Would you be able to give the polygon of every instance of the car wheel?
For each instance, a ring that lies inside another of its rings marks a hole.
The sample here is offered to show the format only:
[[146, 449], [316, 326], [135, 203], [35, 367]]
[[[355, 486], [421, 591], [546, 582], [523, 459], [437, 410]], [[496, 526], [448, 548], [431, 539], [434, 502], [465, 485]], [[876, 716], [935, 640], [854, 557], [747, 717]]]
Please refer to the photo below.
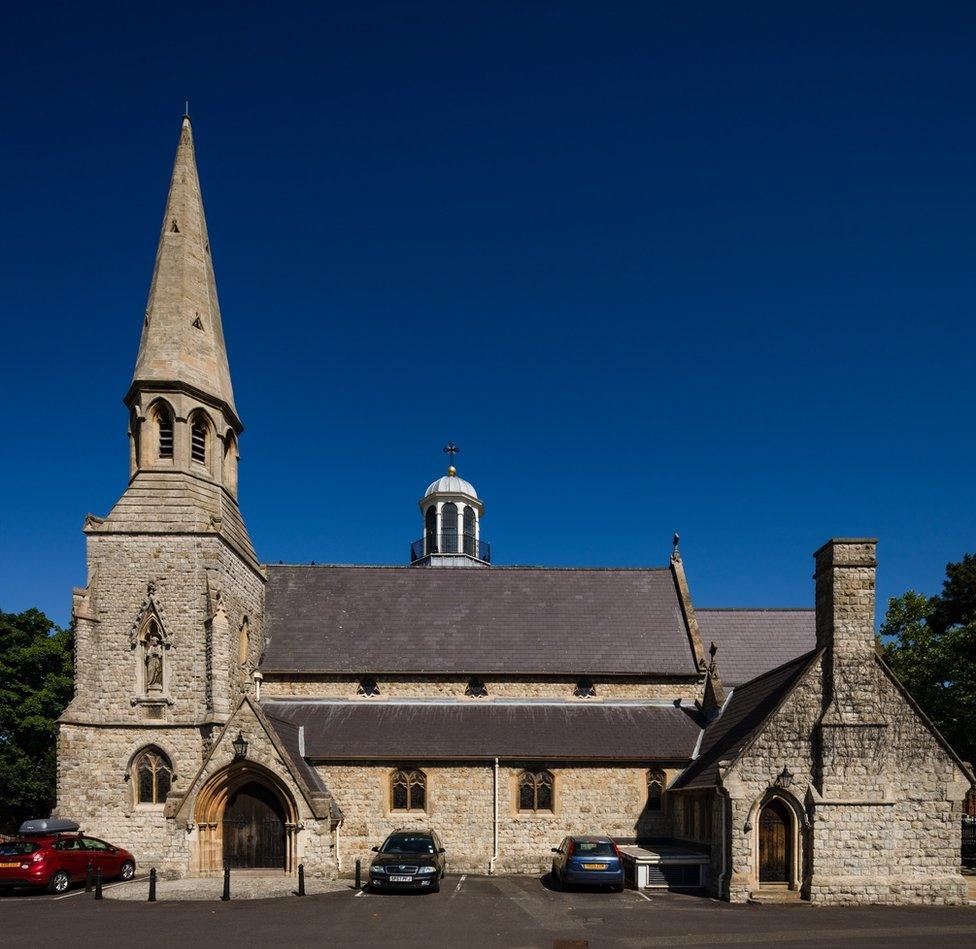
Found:
[[437, 881], [436, 881], [431, 889], [431, 892], [436, 893], [440, 891], [440, 884], [439, 880]]
[[550, 875], [551, 879], [551, 883], [554, 890], [560, 891], [564, 888], [561, 880], [558, 874], [554, 868]]
[[614, 891], [618, 893], [623, 893], [626, 885], [622, 882], [614, 886]]
[[66, 871], [60, 870], [53, 874], [48, 883], [48, 892], [61, 894], [67, 891], [70, 885], [70, 876]]
[[134, 862], [126, 860], [122, 865], [119, 875], [119, 879], [123, 881], [127, 881], [133, 878], [135, 870]]

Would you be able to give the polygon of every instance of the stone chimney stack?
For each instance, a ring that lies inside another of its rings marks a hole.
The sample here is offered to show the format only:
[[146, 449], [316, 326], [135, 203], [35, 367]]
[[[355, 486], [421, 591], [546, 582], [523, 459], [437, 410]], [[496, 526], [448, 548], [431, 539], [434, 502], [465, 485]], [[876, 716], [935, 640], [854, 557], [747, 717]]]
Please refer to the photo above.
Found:
[[820, 785], [825, 796], [849, 795], [876, 785], [882, 779], [885, 718], [880, 708], [880, 684], [875, 652], [876, 539], [871, 538], [834, 538], [815, 552], [816, 616], [817, 647], [825, 650], [823, 674], [823, 712], [820, 723]]

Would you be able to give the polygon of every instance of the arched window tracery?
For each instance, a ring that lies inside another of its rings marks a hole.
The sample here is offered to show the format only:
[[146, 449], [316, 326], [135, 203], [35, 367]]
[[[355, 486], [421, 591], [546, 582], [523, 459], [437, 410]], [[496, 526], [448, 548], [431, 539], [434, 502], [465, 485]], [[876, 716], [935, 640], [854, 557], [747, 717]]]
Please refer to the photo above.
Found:
[[421, 770], [400, 769], [394, 772], [391, 777], [391, 802], [393, 810], [414, 811], [426, 811], [426, 774]]
[[553, 812], [553, 790], [554, 782], [553, 775], [547, 770], [535, 771], [523, 770], [519, 776], [518, 781], [518, 811], [547, 812]]
[[193, 416], [191, 423], [191, 458], [193, 461], [203, 465], [207, 465], [207, 446], [209, 427], [202, 415], [197, 414]]
[[170, 760], [161, 750], [151, 745], [139, 753], [134, 760], [133, 771], [135, 778], [134, 787], [136, 804], [163, 804], [171, 788], [173, 780], [173, 769]]
[[647, 772], [647, 786], [646, 809], [650, 811], [660, 811], [662, 808], [663, 794], [666, 782], [664, 772], [659, 769], [652, 769]]

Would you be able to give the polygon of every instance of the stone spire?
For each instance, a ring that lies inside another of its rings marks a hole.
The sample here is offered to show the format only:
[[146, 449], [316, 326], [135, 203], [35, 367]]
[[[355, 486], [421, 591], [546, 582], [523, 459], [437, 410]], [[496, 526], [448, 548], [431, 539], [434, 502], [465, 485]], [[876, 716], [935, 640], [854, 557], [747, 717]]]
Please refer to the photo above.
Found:
[[236, 411], [224, 338], [201, 190], [197, 170], [190, 118], [184, 115], [175, 159], [132, 384], [126, 399], [129, 405], [135, 400], [138, 390], [185, 388], [208, 401], [215, 401], [225, 408], [238, 432], [241, 427]]

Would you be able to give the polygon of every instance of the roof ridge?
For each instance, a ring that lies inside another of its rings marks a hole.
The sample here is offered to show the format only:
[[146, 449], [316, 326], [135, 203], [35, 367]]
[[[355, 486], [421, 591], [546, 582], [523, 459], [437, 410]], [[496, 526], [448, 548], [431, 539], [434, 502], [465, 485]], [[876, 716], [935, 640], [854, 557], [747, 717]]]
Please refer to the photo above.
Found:
[[[535, 571], [571, 572], [668, 572], [671, 568], [667, 566], [611, 566], [607, 567], [591, 566], [558, 566], [513, 564], [503, 565], [492, 565], [491, 572], [514, 570]], [[267, 569], [286, 568], [369, 569], [424, 571], [411, 564], [368, 564], [346, 563], [280, 563], [263, 563]], [[456, 569], [468, 571], [471, 569], [464, 567]], [[449, 567], [442, 567], [437, 570], [452, 569]]]
[[759, 607], [700, 607], [696, 607], [696, 612], [741, 612], [745, 613], [766, 612], [800, 612], [815, 613], [815, 607], [811, 606], [807, 607], [793, 606]]
[[745, 689], [759, 682], [768, 677], [783, 671], [788, 667], [806, 661], [819, 650], [815, 647], [800, 655], [792, 658], [771, 669], [764, 672], [743, 683], [739, 684], [735, 688], [740, 694]]

